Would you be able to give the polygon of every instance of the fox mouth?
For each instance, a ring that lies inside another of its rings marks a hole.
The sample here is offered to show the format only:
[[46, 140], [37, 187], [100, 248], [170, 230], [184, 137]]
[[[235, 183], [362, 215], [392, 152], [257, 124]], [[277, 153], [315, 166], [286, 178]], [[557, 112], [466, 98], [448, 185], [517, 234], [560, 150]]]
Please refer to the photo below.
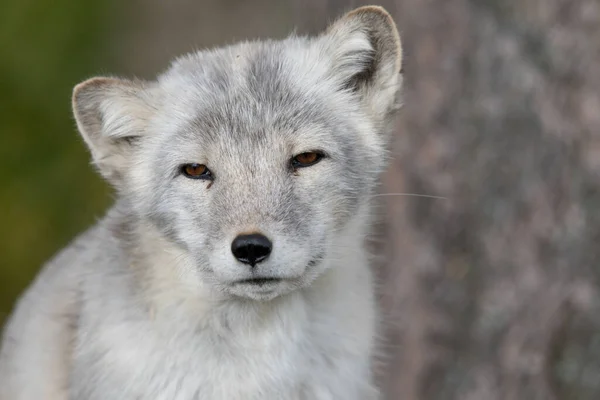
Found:
[[[300, 277], [278, 277], [260, 276], [256, 276], [245, 279], [239, 280], [232, 283], [236, 286], [240, 286], [260, 288], [272, 288], [278, 284], [285, 282], [290, 283], [296, 282]], [[307, 269], [312, 269], [323, 260], [323, 255], [321, 254], [314, 258], [307, 263]]]
[[254, 277], [256, 278], [251, 278], [242, 280], [235, 283], [242, 284], [253, 285], [262, 286], [271, 283], [277, 283], [283, 280], [281, 278], [267, 277]]

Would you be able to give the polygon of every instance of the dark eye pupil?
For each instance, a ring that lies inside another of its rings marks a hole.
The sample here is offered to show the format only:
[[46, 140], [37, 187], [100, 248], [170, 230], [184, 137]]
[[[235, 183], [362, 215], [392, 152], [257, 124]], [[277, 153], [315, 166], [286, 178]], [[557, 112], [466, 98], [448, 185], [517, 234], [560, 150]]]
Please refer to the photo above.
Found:
[[202, 172], [202, 167], [199, 165], [198, 165], [195, 164], [188, 167], [188, 172], [191, 174], [197, 174]]

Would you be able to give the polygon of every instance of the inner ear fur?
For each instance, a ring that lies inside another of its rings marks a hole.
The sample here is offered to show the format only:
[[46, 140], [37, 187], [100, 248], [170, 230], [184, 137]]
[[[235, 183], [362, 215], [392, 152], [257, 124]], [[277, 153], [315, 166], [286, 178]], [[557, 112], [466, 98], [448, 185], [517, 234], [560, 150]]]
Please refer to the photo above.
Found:
[[80, 133], [91, 153], [93, 161], [103, 176], [112, 183], [118, 183], [129, 158], [132, 148], [137, 140], [146, 134], [147, 122], [151, 115], [154, 108], [152, 104], [153, 100], [150, 91], [150, 83], [105, 77], [96, 77], [85, 81], [75, 86], [72, 98], [73, 113]]
[[402, 72], [402, 45], [397, 28], [391, 16], [384, 8], [377, 6], [364, 6], [351, 11], [336, 21], [327, 29], [326, 34], [331, 36], [339, 47], [339, 60], [343, 70], [346, 66], [348, 75], [345, 80], [345, 85], [350, 88], [357, 89], [362, 85], [377, 84], [383, 84], [388, 80], [394, 80], [394, 76]]

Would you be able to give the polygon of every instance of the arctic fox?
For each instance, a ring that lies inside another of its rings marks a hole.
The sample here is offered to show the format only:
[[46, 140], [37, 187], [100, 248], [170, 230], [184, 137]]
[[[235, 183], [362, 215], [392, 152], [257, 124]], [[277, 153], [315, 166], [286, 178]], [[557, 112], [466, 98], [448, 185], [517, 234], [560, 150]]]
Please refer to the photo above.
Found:
[[248, 42], [190, 54], [178, 59], [154, 82], [95, 77], [74, 87], [73, 110], [79, 130], [101, 175], [114, 186], [118, 199], [105, 217], [50, 261], [18, 303], [4, 333], [0, 358], [0, 399], [5, 400], [164, 400], [216, 399], [221, 400], [358, 400], [379, 398], [371, 373], [378, 319], [364, 239], [369, 229], [370, 203], [379, 174], [384, 170], [387, 142], [400, 101], [402, 50], [397, 28], [388, 13], [380, 7], [368, 6], [349, 12], [318, 36]]

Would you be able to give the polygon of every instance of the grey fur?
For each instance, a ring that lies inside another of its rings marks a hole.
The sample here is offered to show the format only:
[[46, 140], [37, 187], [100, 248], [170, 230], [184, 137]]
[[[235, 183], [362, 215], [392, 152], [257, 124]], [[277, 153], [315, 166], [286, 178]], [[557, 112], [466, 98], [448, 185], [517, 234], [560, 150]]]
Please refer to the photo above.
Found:
[[[73, 105], [78, 126], [101, 174], [117, 188], [118, 200], [106, 217], [49, 263], [20, 301], [6, 329], [0, 356], [0, 398], [5, 399], [365, 399], [378, 398], [370, 376], [377, 321], [370, 273], [363, 241], [369, 223], [369, 200], [380, 172], [385, 168], [385, 151], [401, 85], [401, 48], [397, 31], [389, 15], [379, 7], [364, 7], [347, 14], [318, 37], [292, 37], [279, 41], [249, 42], [183, 56], [154, 82], [134, 82], [111, 78], [94, 78], [75, 87]], [[254, 268], [236, 261], [229, 248], [235, 235], [259, 231], [273, 241], [273, 253]], [[205, 163], [213, 174], [213, 181], [188, 179], [179, 173], [182, 163]], [[315, 166], [294, 170], [289, 162], [294, 155], [317, 149], [327, 156]], [[260, 287], [235, 283], [256, 276], [282, 279]]]

